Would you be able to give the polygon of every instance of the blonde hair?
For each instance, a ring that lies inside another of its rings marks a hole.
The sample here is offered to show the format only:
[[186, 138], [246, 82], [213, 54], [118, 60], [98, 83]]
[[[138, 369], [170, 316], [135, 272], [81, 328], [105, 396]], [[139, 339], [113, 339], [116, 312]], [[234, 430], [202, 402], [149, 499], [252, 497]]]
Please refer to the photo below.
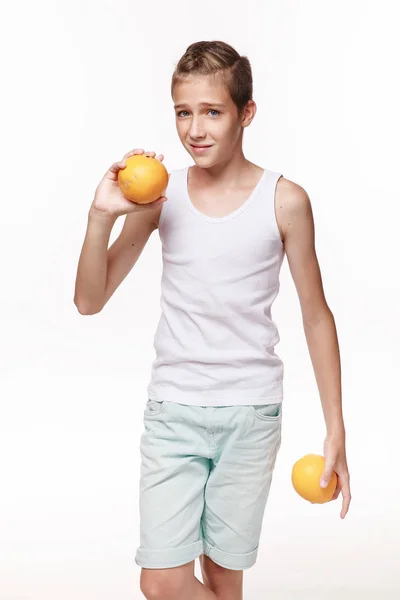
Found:
[[175, 85], [186, 81], [192, 76], [213, 76], [227, 87], [233, 102], [237, 106], [239, 116], [250, 99], [252, 101], [253, 89], [252, 71], [249, 60], [246, 56], [242, 56], [230, 45], [221, 41], [200, 41], [190, 45], [178, 62], [172, 75], [171, 90], [172, 96]]

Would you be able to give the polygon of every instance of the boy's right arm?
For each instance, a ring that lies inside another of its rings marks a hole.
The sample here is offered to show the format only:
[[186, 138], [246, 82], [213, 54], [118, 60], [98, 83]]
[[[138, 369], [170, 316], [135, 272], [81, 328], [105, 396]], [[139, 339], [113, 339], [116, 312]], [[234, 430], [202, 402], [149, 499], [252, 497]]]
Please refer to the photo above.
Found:
[[157, 228], [156, 220], [159, 210], [134, 212], [126, 215], [125, 221], [119, 236], [108, 250], [108, 245], [113, 225], [117, 218], [92, 212], [89, 213], [86, 234], [79, 261], [76, 279], [74, 302], [81, 314], [90, 315], [100, 312], [116, 290], [129, 273], [137, 261], [153, 231]]
[[[166, 198], [162, 196], [149, 204], [137, 204], [125, 198], [118, 184], [118, 172], [126, 167], [126, 159], [135, 154], [144, 154], [144, 149], [136, 149], [125, 154], [123, 160], [113, 164], [104, 176], [96, 189], [96, 194], [89, 212], [86, 234], [79, 260], [75, 285], [74, 302], [81, 314], [88, 315], [99, 313], [135, 264], [151, 234], [158, 226], [158, 220], [162, 205]], [[125, 221], [119, 236], [108, 250], [108, 245], [112, 228], [118, 216], [126, 215]], [[160, 161], [164, 160], [162, 153], [155, 158], [155, 152], [145, 153]]]

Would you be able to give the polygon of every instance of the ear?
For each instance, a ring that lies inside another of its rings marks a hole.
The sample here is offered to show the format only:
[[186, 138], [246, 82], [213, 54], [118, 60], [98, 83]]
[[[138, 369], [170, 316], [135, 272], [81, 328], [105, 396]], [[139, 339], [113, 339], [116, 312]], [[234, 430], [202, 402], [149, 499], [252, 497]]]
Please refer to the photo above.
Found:
[[254, 100], [249, 100], [245, 107], [244, 108], [241, 115], [241, 126], [244, 127], [248, 127], [251, 123], [254, 118], [257, 111], [257, 106]]

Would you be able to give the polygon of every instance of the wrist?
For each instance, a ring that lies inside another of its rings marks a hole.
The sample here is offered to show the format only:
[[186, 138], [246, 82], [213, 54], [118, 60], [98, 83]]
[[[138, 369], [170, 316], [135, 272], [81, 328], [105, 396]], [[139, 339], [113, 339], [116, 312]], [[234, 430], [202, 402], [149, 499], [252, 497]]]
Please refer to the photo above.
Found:
[[113, 226], [119, 215], [112, 214], [105, 211], [98, 210], [92, 206], [89, 211], [88, 216], [88, 220], [102, 223]]
[[346, 434], [344, 424], [340, 424], [333, 427], [327, 428], [326, 439], [332, 442], [344, 442], [346, 438]]

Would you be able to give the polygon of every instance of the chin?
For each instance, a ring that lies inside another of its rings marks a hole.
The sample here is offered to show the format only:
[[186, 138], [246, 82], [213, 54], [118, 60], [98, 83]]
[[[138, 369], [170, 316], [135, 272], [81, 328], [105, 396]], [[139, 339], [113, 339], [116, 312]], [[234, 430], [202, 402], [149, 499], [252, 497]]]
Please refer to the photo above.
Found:
[[189, 152], [194, 161], [200, 163], [198, 164], [203, 164], [207, 163], [216, 162], [216, 160], [215, 156], [211, 157], [210, 155], [200, 155], [196, 154], [193, 152]]
[[193, 160], [196, 166], [200, 169], [208, 169], [213, 167], [217, 164], [216, 161], [213, 161], [209, 159], [196, 157], [193, 157]]

